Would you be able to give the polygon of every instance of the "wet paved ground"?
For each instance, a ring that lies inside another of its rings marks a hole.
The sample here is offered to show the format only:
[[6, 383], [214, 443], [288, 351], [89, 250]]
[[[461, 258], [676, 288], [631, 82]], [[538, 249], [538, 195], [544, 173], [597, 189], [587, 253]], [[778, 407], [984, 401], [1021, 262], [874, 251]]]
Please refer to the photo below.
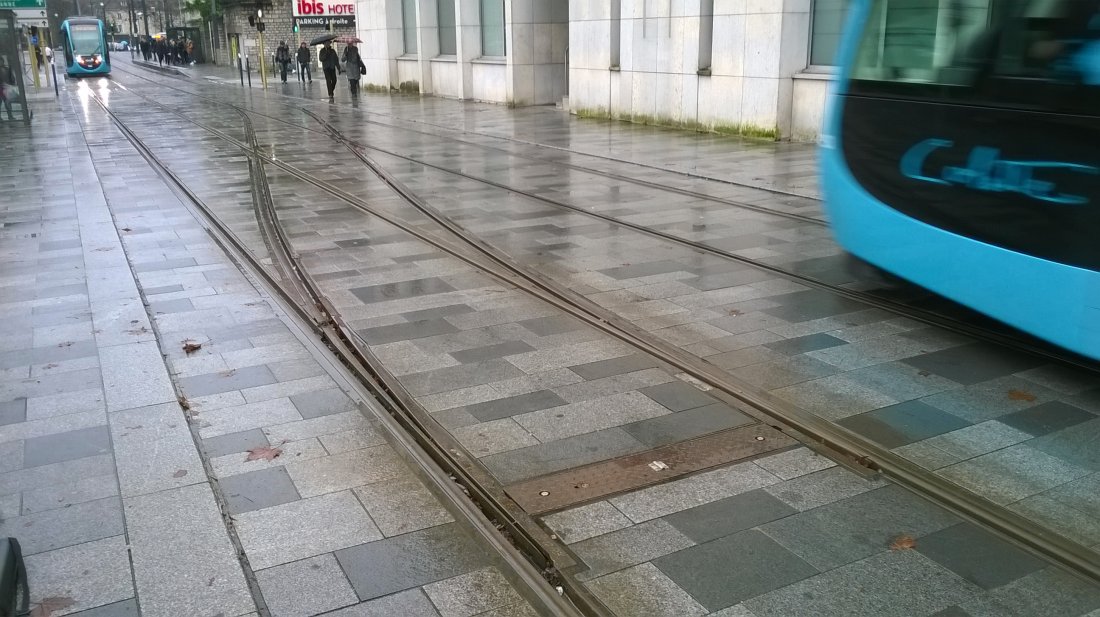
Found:
[[[368, 153], [427, 201], [508, 254], [686, 352], [706, 359], [743, 382], [828, 418], [1090, 547], [1099, 542], [1094, 488], [1100, 467], [1090, 447], [1100, 423], [1100, 392], [1094, 378], [934, 329], [726, 257], [702, 253], [586, 215], [585, 209], [711, 244], [740, 256], [856, 286], [841, 273], [816, 201], [785, 193], [813, 196], [813, 150], [801, 146], [752, 144], [628, 125], [579, 122], [551, 109], [517, 110], [440, 100], [363, 95], [357, 106], [312, 107], [353, 139], [576, 206], [572, 211], [376, 152]], [[865, 479], [801, 447], [548, 515], [544, 521], [584, 562], [577, 576], [618, 615], [1079, 615], [1100, 607], [1100, 592], [887, 482]], [[667, 366], [322, 191], [268, 165], [273, 200], [296, 248], [338, 309], [409, 392], [507, 488], [552, 473], [756, 422], [746, 413], [684, 381]], [[342, 494], [367, 510], [377, 533], [354, 541], [413, 537], [387, 531], [360, 485], [392, 491], [391, 451], [373, 425], [281, 430], [360, 416], [303, 348], [281, 335], [269, 307], [239, 289], [209, 243], [193, 248], [179, 222], [188, 216], [179, 204], [143, 206], [142, 199], [166, 194], [125, 141], [76, 96], [113, 215], [123, 228], [130, 263], [156, 262], [147, 272], [134, 266], [180, 390], [189, 399], [213, 472], [241, 498], [226, 497], [262, 591], [316, 570], [320, 589], [342, 579], [367, 600], [354, 571], [393, 553], [363, 550], [358, 561], [328, 543], [273, 559], [265, 542], [317, 523], [312, 517], [342, 517]], [[110, 106], [262, 256], [267, 256], [252, 214], [245, 157], [138, 95], [179, 102], [189, 96], [120, 72], [109, 90]], [[340, 145], [319, 134], [253, 115], [265, 151], [426, 230], [435, 225], [409, 208]], [[151, 76], [319, 131], [291, 99]], [[178, 109], [243, 140], [239, 115], [198, 101]], [[716, 202], [579, 170], [578, 165], [725, 199]], [[658, 171], [655, 165], [780, 189], [784, 194]], [[239, 461], [247, 448], [282, 444], [284, 456], [269, 463]], [[207, 341], [195, 356], [177, 350], [173, 337]], [[641, 161], [646, 167], [566, 152], [559, 148]], [[900, 534], [915, 538], [915, 551], [889, 549]], [[287, 614], [315, 614], [323, 609], [306, 606]]]

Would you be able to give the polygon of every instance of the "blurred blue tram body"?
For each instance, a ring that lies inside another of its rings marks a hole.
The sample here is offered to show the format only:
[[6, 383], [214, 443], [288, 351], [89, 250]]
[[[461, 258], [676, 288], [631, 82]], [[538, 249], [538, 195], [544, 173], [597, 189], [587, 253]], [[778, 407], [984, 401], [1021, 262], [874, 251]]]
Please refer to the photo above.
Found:
[[75, 17], [63, 22], [61, 26], [61, 39], [66, 67], [66, 73], [71, 76], [83, 76], [106, 75], [110, 73], [110, 58], [103, 23], [100, 19]]
[[852, 0], [840, 49], [839, 74], [830, 94], [821, 149], [822, 177], [826, 208], [839, 243], [855, 257], [1040, 338], [1093, 359], [1100, 359], [1100, 0]]

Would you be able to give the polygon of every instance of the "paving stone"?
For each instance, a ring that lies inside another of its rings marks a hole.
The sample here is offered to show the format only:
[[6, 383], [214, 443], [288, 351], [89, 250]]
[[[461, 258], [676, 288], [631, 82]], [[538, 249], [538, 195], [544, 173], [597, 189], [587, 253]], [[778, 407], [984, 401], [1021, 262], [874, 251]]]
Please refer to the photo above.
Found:
[[885, 487], [820, 507], [763, 525], [760, 530], [815, 567], [823, 571], [844, 565], [887, 550], [895, 538], [903, 534], [913, 537], [920, 545], [922, 536], [940, 530], [957, 523], [959, 519], [948, 512], [893, 485]]
[[322, 494], [335, 492], [396, 477], [401, 474], [404, 468], [400, 458], [390, 445], [380, 445], [372, 447], [310, 460], [290, 462], [285, 467], [302, 497], [311, 497]]
[[67, 461], [28, 469], [21, 469], [0, 474], [0, 495], [4, 495], [56, 485], [62, 485], [89, 478], [115, 473], [113, 457], [108, 454]]
[[4, 443], [0, 443], [0, 474], [16, 471], [24, 469], [23, 461], [24, 451], [23, 440], [16, 440]]
[[689, 548], [654, 560], [654, 565], [709, 610], [720, 610], [744, 600], [818, 574], [816, 569], [757, 530], [748, 530]]
[[969, 523], [963, 522], [927, 536], [917, 543], [916, 550], [924, 556], [936, 562], [965, 579], [985, 589], [996, 588], [1045, 567], [1044, 562]]
[[883, 485], [883, 480], [867, 480], [842, 467], [833, 467], [827, 469], [769, 486], [765, 490], [784, 502], [801, 511], [807, 510], [857, 495]]
[[235, 551], [228, 537], [220, 511], [208, 484], [203, 483], [130, 498], [125, 501], [127, 530], [130, 540], [134, 575], [143, 616], [170, 617], [181, 615], [211, 615], [222, 612], [228, 615], [239, 615], [256, 609]]
[[216, 477], [222, 479], [237, 475], [266, 469], [281, 468], [290, 463], [311, 460], [325, 457], [329, 454], [316, 438], [283, 443], [279, 441], [276, 447], [282, 452], [273, 459], [248, 460], [249, 455], [245, 453], [236, 453], [211, 459], [210, 463]]
[[454, 429], [450, 432], [470, 454], [478, 458], [539, 444], [541, 442], [525, 428], [521, 426], [512, 418], [503, 419], [480, 423]]
[[179, 380], [181, 390], [189, 397], [199, 397], [275, 383], [276, 379], [267, 366], [250, 366], [217, 373], [184, 377]]
[[1045, 363], [1040, 358], [1009, 351], [1004, 348], [986, 344], [970, 344], [925, 354], [907, 359], [905, 363], [962, 384], [969, 385], [1038, 367]]
[[116, 411], [176, 401], [176, 394], [166, 370], [156, 342], [144, 342], [100, 348], [100, 360], [108, 411]]
[[887, 448], [892, 449], [918, 441], [960, 429], [970, 425], [964, 420], [918, 401], [914, 400], [838, 420], [838, 424]]
[[60, 508], [67, 508], [73, 505], [118, 496], [119, 492], [118, 482], [115, 475], [111, 474], [84, 479], [70, 483], [44, 487], [36, 490], [30, 490], [22, 492], [22, 514], [32, 514]]
[[353, 429], [332, 434], [319, 436], [318, 439], [329, 454], [337, 454], [384, 444], [387, 440], [379, 431], [371, 427]]
[[771, 485], [780, 482], [778, 478], [752, 463], [748, 462], [714, 470], [648, 488], [610, 499], [611, 503], [634, 522], [642, 522]]
[[0, 425], [5, 425], [23, 422], [27, 420], [27, 399], [20, 398], [13, 401], [8, 401], [0, 402]]
[[404, 281], [350, 289], [349, 292], [364, 303], [372, 303], [417, 297], [455, 291], [455, 288], [448, 284], [441, 278], [432, 277], [423, 279]]
[[451, 333], [459, 332], [459, 328], [442, 318], [423, 320], [368, 328], [356, 331], [358, 335], [370, 345], [381, 345], [400, 341], [411, 340]]
[[522, 376], [524, 372], [504, 359], [496, 359], [474, 364], [462, 365], [408, 375], [403, 378], [402, 383], [413, 396], [432, 394], [509, 379]]
[[[322, 495], [241, 514], [236, 517], [237, 530], [252, 567], [258, 570], [381, 539], [382, 535], [351, 492], [345, 491]], [[356, 579], [349, 574], [354, 586]], [[387, 562], [374, 561], [374, 565]]]
[[[337, 551], [336, 556], [360, 598], [367, 600], [453, 577], [487, 565], [488, 556], [480, 545], [462, 531], [455, 522]], [[379, 569], [377, 564], [388, 564], [387, 568]]]
[[257, 428], [203, 439], [202, 444], [204, 451], [209, 458], [214, 458], [236, 453], [243, 453], [253, 448], [270, 446], [270, 444], [262, 430]]
[[668, 383], [641, 389], [642, 393], [674, 412], [683, 411], [716, 403], [715, 399], [688, 384], [678, 380]]
[[776, 390], [774, 394], [810, 412], [830, 420], [835, 420], [898, 403], [899, 401], [882, 393], [846, 378], [843, 374], [826, 377], [804, 382]]
[[140, 615], [136, 599], [130, 599], [74, 613], [69, 613], [74, 617], [138, 617]]
[[615, 375], [619, 375], [656, 367], [658, 366], [654, 359], [644, 354], [634, 354], [605, 360], [570, 366], [568, 368], [586, 380], [594, 380]]
[[295, 617], [308, 616], [356, 604], [359, 600], [333, 555], [328, 553], [319, 556], [255, 572], [265, 601], [273, 617]]
[[968, 616], [979, 617], [991, 617], [999, 615], [1027, 615], [1035, 617], [1051, 617], [1088, 614], [1085, 617], [1095, 617], [1100, 606], [1100, 591], [1097, 587], [1054, 567], [1049, 567], [1023, 577], [962, 604]]
[[1031, 436], [1027, 433], [1015, 429], [997, 421], [990, 421], [981, 423], [937, 436], [921, 442], [935, 447], [961, 460], [979, 456], [997, 450], [1028, 440]]
[[939, 475], [953, 482], [1001, 505], [1006, 505], [1089, 474], [1090, 470], [1069, 463], [1023, 444], [1019, 444], [952, 465], [938, 471]]
[[[76, 603], [66, 610], [71, 613], [91, 608], [114, 604], [134, 597], [135, 593], [133, 585], [126, 539], [120, 535], [34, 555], [27, 555], [25, 559], [28, 577], [33, 583], [31, 590], [31, 601], [37, 603], [46, 598], [64, 597], [73, 599]], [[53, 615], [64, 614], [60, 610]]]
[[1097, 419], [1097, 416], [1087, 411], [1059, 401], [1052, 401], [1033, 407], [1001, 416], [998, 420], [1007, 425], [1035, 436], [1041, 436], [1088, 421]]
[[124, 497], [157, 491], [206, 481], [205, 472], [187, 423], [178, 404], [176, 402], [117, 412], [111, 416], [111, 435], [114, 445], [120, 486]]
[[409, 474], [408, 476], [379, 482], [356, 488], [354, 492], [384, 535], [388, 537], [452, 522], [454, 519], [438, 500], [416, 477]]
[[426, 585], [422, 588], [438, 609], [442, 617], [469, 617], [482, 614], [486, 611], [502, 607], [515, 605], [524, 601], [508, 582], [495, 568], [489, 567]]
[[124, 532], [121, 503], [116, 496], [103, 499], [77, 504], [67, 508], [54, 509], [3, 520], [0, 524], [0, 532], [6, 536], [17, 537], [26, 556], [114, 536]]
[[281, 467], [274, 467], [220, 478], [218, 485], [226, 500], [226, 506], [231, 514], [238, 514], [298, 500], [300, 497], [285, 469]]
[[1039, 494], [1009, 505], [1009, 509], [1018, 513], [1037, 524], [1047, 528], [1085, 546], [1094, 546], [1100, 543], [1100, 520], [1070, 504], [1059, 501], [1046, 494]]
[[578, 575], [579, 580], [591, 580], [615, 571], [642, 563], [691, 546], [695, 543], [663, 520], [656, 520], [624, 528], [577, 542], [570, 547], [590, 569]]
[[765, 524], [798, 512], [794, 509], [762, 490], [754, 490], [675, 513], [668, 516], [663, 519], [696, 543], [701, 543]]
[[439, 613], [421, 589], [415, 588], [361, 603], [357, 605], [330, 613], [325, 617], [439, 617]]
[[473, 363], [533, 351], [536, 349], [521, 341], [508, 341], [502, 343], [454, 352], [450, 354], [454, 359], [462, 363]]
[[542, 442], [558, 440], [668, 414], [668, 410], [638, 392], [629, 392], [591, 400], [575, 403], [516, 416], [512, 418]]
[[648, 446], [657, 447], [697, 437], [722, 430], [754, 423], [755, 420], [723, 403], [717, 403], [703, 407], [695, 408], [629, 424], [622, 426], [623, 430]]
[[338, 389], [331, 389], [291, 396], [290, 399], [303, 418], [310, 418], [357, 410], [357, 406], [348, 396]]
[[1100, 470], [1100, 451], [1090, 446], [1095, 443], [1100, 433], [1100, 418], [1071, 426], [1050, 434], [1030, 440], [1027, 445], [1039, 451], [1072, 465], [1092, 471]]
[[847, 342], [824, 333], [819, 333], [800, 337], [791, 338], [765, 344], [765, 346], [775, 351], [789, 355], [794, 355], [842, 345]]
[[28, 439], [24, 443], [23, 467], [27, 468], [108, 453], [111, 449], [109, 432], [107, 426], [99, 426]]
[[607, 501], [600, 501], [550, 515], [543, 518], [543, 522], [565, 543], [571, 544], [631, 526], [632, 522]]
[[563, 315], [552, 316], [530, 319], [518, 322], [523, 327], [540, 336], [549, 336], [577, 330], [585, 327], [581, 322], [574, 318]]
[[303, 419], [288, 397], [222, 408], [209, 411], [200, 410], [197, 417], [200, 429], [200, 436], [204, 439], [220, 436], [271, 425], [279, 425]]
[[644, 615], [656, 617], [684, 617], [708, 615], [707, 610], [651, 563], [645, 563], [601, 577], [587, 584], [617, 615]]
[[914, 551], [890, 551], [866, 559], [846, 567], [827, 572], [748, 600], [744, 604], [756, 617], [786, 617], [800, 613], [812, 597], [815, 617], [909, 617], [915, 615], [926, 615], [970, 599], [979, 591], [977, 587], [963, 580]]
[[516, 396], [488, 401], [467, 406], [463, 410], [483, 422], [490, 421], [522, 414], [543, 409], [565, 405], [566, 401], [553, 392], [546, 390], [539, 391], [523, 394]]
[[294, 441], [335, 434], [352, 430], [374, 430], [364, 416], [359, 411], [351, 412], [289, 422], [265, 427], [263, 431], [271, 443], [278, 443], [286, 441]]
[[835, 466], [835, 463], [828, 458], [806, 447], [798, 447], [754, 460], [755, 464], [784, 480], [788, 480]]
[[469, 306], [464, 304], [458, 304], [429, 309], [408, 312], [400, 315], [410, 322], [425, 320], [440, 319], [447, 316], [469, 313], [475, 310]]
[[508, 362], [529, 374], [533, 374], [555, 369], [617, 358], [631, 355], [634, 350], [625, 344], [608, 338], [573, 344], [562, 345], [509, 357]]

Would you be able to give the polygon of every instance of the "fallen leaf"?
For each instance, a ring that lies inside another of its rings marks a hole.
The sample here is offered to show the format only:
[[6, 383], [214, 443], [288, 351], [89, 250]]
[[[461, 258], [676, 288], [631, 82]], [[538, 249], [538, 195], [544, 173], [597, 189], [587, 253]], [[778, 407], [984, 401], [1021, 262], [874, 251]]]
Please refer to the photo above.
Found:
[[918, 376], [919, 375], [923, 377], [931, 376], [931, 372], [926, 370], [922, 370], [918, 372]]
[[60, 365], [54, 363], [49, 363], [44, 366], [44, 369], [48, 369], [55, 368]]
[[738, 316], [743, 314], [742, 310], [736, 309], [732, 309], [728, 310], [728, 315], [733, 316]]
[[280, 456], [283, 451], [277, 447], [268, 447], [259, 447], [248, 450], [248, 454], [244, 462], [263, 460], [271, 461]]
[[889, 549], [895, 551], [915, 549], [916, 541], [911, 535], [903, 534], [896, 537], [890, 545]]
[[1010, 389], [1008, 392], [1008, 396], [1010, 400], [1032, 402], [1036, 400], [1036, 396], [1026, 391], [1015, 389]]
[[176, 478], [181, 478], [187, 475], [187, 471], [183, 469], [180, 469], [173, 473], [173, 477]]
[[177, 399], [180, 406], [185, 410], [190, 410], [190, 406], [189, 402], [185, 397], [181, 396]]
[[73, 345], [73, 342], [69, 341], [66, 342], [58, 343], [58, 347], [68, 347]]
[[221, 376], [226, 377], [230, 377], [236, 374], [236, 369], [231, 369], [220, 373]]
[[141, 326], [140, 328], [128, 330], [127, 333], [134, 335], [139, 335], [144, 334], [150, 332], [145, 326]]
[[201, 349], [203, 344], [193, 342], [189, 339], [184, 341], [182, 349], [183, 349], [187, 355], [189, 355]]
[[207, 582], [207, 586], [209, 587], [213, 586], [214, 583], [216, 579], [216, 577], [210, 577]]
[[31, 617], [51, 617], [55, 611], [63, 610], [74, 605], [75, 601], [70, 597], [49, 597], [43, 599], [32, 611], [30, 614]]
[[121, 229], [123, 232], [128, 232], [132, 231], [132, 229], [127, 227], [125, 227]]

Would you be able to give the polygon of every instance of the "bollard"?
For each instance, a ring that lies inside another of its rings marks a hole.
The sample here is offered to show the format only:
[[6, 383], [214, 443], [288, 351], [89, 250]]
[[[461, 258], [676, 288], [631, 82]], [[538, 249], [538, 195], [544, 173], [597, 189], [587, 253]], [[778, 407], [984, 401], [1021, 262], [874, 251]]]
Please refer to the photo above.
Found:
[[238, 55], [238, 63], [239, 75], [242, 87], [244, 86], [244, 70], [241, 61], [240, 55]]
[[51, 61], [50, 65], [53, 76], [53, 81], [55, 89], [55, 96], [59, 97], [59, 88], [57, 78], [56, 68], [55, 64]]
[[251, 88], [251, 86], [250, 59], [246, 57], [245, 62], [245, 72], [248, 76], [248, 87]]

